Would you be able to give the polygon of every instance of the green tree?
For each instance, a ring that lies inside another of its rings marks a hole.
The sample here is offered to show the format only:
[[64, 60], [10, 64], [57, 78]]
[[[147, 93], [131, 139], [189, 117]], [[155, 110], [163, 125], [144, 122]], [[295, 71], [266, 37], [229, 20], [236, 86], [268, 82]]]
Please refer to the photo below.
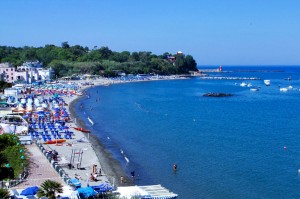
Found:
[[187, 55], [185, 58], [185, 64], [188, 69], [188, 70], [195, 71], [197, 70], [196, 65], [197, 67], [197, 63], [196, 62], [191, 55]]
[[47, 180], [41, 184], [40, 188], [37, 193], [37, 195], [39, 198], [45, 196], [49, 198], [49, 199], [53, 199], [57, 198], [55, 196], [56, 193], [62, 193], [63, 191], [62, 184], [58, 182], [50, 180]]
[[22, 58], [22, 61], [33, 61], [37, 60], [37, 58], [36, 49], [32, 47], [25, 46], [21, 52], [19, 53], [23, 55], [19, 56]]
[[70, 44], [69, 46], [68, 42], [62, 42], [61, 46], [63, 49], [67, 49], [70, 48]]
[[107, 47], [101, 47], [101, 48], [97, 50], [100, 55], [101, 59], [110, 59], [108, 58], [112, 55], [112, 51]]
[[139, 55], [139, 53], [137, 52], [132, 52], [131, 56], [134, 62], [135, 61], [139, 61], [140, 60]]
[[10, 192], [6, 189], [4, 189], [0, 188], [0, 198], [3, 199], [10, 199]]
[[180, 73], [184, 72], [182, 73], [186, 72], [185, 67], [185, 62], [184, 55], [182, 54], [178, 54], [174, 57], [176, 58], [175, 65], [178, 69]]
[[19, 140], [17, 136], [10, 134], [4, 134], [0, 136], [0, 148], [1, 160], [0, 166], [3, 166], [3, 164], [7, 164], [11, 165], [9, 166], [15, 178], [19, 175], [18, 174], [23, 172], [23, 168], [27, 166], [27, 158], [26, 158], [28, 155], [25, 150], [25, 147], [19, 143]]

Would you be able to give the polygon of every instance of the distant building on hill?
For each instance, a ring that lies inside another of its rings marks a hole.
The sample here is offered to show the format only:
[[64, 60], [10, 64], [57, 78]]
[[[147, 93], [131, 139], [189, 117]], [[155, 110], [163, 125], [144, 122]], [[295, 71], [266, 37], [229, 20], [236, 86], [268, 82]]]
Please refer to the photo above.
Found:
[[38, 61], [33, 61], [35, 62], [26, 62], [16, 68], [11, 64], [7, 63], [4, 63], [0, 64], [0, 74], [2, 74], [4, 82], [5, 81], [11, 83], [17, 82], [32, 83], [38, 81], [43, 81], [50, 80], [53, 73], [53, 71], [51, 68], [47, 69], [44, 69], [43, 64]]

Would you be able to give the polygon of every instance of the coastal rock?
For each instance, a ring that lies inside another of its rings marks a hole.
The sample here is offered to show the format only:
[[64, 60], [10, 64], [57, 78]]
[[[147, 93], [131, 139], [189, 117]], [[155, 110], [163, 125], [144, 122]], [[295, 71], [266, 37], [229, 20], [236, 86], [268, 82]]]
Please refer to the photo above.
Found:
[[209, 97], [228, 97], [233, 96], [233, 94], [227, 93], [207, 93], [202, 96]]

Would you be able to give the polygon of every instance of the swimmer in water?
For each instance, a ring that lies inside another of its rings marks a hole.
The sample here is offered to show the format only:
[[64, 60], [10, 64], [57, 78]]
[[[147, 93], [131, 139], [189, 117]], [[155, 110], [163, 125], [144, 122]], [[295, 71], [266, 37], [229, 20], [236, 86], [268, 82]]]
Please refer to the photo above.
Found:
[[174, 162], [173, 169], [175, 173], [177, 170], [177, 166]]

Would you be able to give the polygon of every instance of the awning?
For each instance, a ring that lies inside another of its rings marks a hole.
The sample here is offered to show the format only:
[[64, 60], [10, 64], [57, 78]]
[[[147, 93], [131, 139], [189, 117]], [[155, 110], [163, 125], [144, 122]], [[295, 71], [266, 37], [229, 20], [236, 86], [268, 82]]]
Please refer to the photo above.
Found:
[[148, 186], [137, 186], [121, 187], [117, 187], [119, 188], [115, 191], [119, 193], [121, 198], [123, 197], [128, 198], [134, 197], [138, 197], [142, 199], [173, 199], [177, 198], [178, 195], [161, 186], [162, 185], [152, 185]]

